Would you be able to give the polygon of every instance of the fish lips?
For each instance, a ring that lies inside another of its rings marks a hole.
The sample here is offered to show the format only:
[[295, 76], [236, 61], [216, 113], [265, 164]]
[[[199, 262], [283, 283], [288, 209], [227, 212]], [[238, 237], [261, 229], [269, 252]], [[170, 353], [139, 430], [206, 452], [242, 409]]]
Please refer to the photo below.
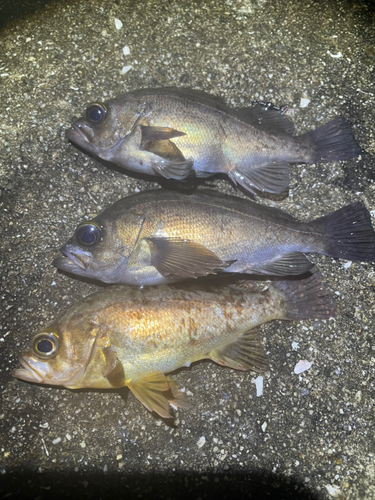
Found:
[[86, 150], [94, 150], [92, 143], [95, 133], [93, 129], [81, 118], [73, 123], [70, 129], [66, 130], [65, 134], [67, 139]]
[[72, 245], [66, 245], [59, 250], [63, 255], [63, 257], [56, 258], [51, 264], [64, 271], [69, 272], [81, 274], [85, 273], [89, 267], [92, 261], [92, 254], [89, 252], [83, 250], [79, 247]]
[[23, 355], [19, 355], [18, 358], [19, 363], [24, 367], [20, 369], [14, 369], [12, 372], [12, 376], [30, 382], [43, 383], [45, 380], [47, 375], [47, 371], [45, 363], [35, 360], [27, 354]]

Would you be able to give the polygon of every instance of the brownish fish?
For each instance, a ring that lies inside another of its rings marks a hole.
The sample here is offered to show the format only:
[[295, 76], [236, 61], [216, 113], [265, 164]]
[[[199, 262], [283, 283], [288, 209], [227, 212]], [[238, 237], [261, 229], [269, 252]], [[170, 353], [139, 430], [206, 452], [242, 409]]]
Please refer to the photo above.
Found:
[[205, 177], [218, 173], [226, 173], [235, 182], [251, 192], [255, 189], [274, 193], [282, 192], [289, 184], [289, 163], [311, 163], [344, 160], [358, 156], [361, 151], [353, 137], [350, 125], [343, 117], [338, 117], [315, 130], [295, 137], [293, 123], [276, 108], [258, 105], [242, 109], [229, 108], [220, 98], [202, 92], [184, 88], [159, 88], [134, 91], [103, 103], [98, 102], [90, 105], [81, 119], [76, 120], [67, 132], [67, 138], [82, 149], [126, 169], [146, 174], [159, 175], [169, 179], [184, 179], [189, 176]]
[[63, 386], [73, 389], [80, 388], [116, 388], [127, 386], [146, 407], [163, 417], [170, 418], [170, 404], [179, 407], [189, 407], [187, 399], [170, 377], [165, 374], [196, 361], [206, 358], [235, 369], [263, 371], [268, 368], [267, 359], [254, 327], [273, 319], [294, 319], [317, 318], [326, 319], [335, 315], [335, 305], [314, 269], [311, 277], [301, 280], [276, 282], [266, 285], [260, 282], [245, 282], [237, 286], [203, 290], [193, 286], [183, 289], [172, 286], [164, 286], [141, 289], [114, 286], [99, 291], [87, 297], [72, 307], [61, 317], [34, 337], [30, 350], [18, 358], [23, 368], [14, 370], [12, 375], [26, 381]]
[[74, 235], [61, 250], [63, 256], [54, 260], [53, 265], [67, 272], [109, 283], [118, 283], [134, 285], [156, 285], [220, 272], [233, 273], [264, 274], [279, 276], [304, 274], [314, 265], [305, 256], [303, 252], [312, 252], [350, 260], [375, 261], [375, 235], [367, 209], [360, 203], [355, 203], [311, 222], [301, 222], [284, 212], [243, 199], [211, 191], [201, 191], [188, 195], [159, 189], [138, 194], [119, 200], [93, 219], [82, 223], [76, 230]]

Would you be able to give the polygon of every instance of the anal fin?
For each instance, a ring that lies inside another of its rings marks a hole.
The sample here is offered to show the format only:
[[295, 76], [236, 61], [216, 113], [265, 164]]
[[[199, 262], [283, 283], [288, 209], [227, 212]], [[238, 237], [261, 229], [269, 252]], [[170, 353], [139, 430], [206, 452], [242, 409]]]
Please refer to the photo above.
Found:
[[251, 267], [251, 272], [255, 273], [259, 273], [276, 276], [299, 275], [306, 273], [313, 268], [314, 264], [308, 260], [308, 259], [302, 252], [291, 252], [281, 256], [281, 257], [272, 261], [267, 261]]
[[210, 353], [210, 358], [217, 363], [236, 369], [243, 370], [252, 370], [256, 372], [264, 372], [268, 370], [269, 366], [268, 360], [263, 347], [261, 344], [257, 331], [254, 329], [243, 334], [233, 342], [226, 345]]
[[289, 185], [290, 180], [289, 173], [289, 165], [285, 162], [273, 162], [269, 164], [248, 168], [246, 170], [238, 168], [231, 170], [228, 174], [231, 179], [234, 183], [239, 184], [245, 189], [251, 192], [254, 192], [254, 188], [259, 191], [273, 193], [279, 193], [285, 190]]

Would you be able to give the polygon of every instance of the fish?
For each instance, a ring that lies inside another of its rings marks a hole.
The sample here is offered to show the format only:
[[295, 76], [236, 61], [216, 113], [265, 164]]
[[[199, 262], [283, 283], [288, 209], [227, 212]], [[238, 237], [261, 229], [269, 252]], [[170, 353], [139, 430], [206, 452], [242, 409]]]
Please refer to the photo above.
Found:
[[55, 259], [52, 264], [64, 272], [106, 283], [138, 286], [166, 284], [186, 279], [207, 276], [211, 274], [238, 273], [279, 276], [300, 275], [309, 271], [313, 264], [303, 253], [318, 253], [349, 260], [375, 261], [375, 236], [369, 212], [361, 203], [357, 202], [310, 222], [302, 222], [283, 211], [234, 196], [227, 195], [211, 190], [197, 190], [191, 195], [159, 189], [134, 194], [119, 200], [92, 219], [84, 221], [77, 227], [74, 234], [60, 250], [62, 256]]
[[327, 319], [336, 315], [336, 305], [315, 267], [309, 277], [297, 280], [265, 282], [247, 280], [224, 287], [212, 284], [205, 289], [194, 284], [189, 286], [164, 285], [139, 289], [114, 285], [93, 293], [71, 307], [58, 319], [35, 335], [29, 350], [17, 357], [22, 367], [12, 370], [13, 377], [29, 382], [62, 386], [71, 389], [87, 388], [108, 389], [127, 387], [144, 406], [164, 418], [171, 418], [171, 407], [189, 408], [191, 403], [169, 374], [177, 369], [206, 358], [225, 366], [239, 370], [261, 372], [268, 370], [268, 360], [256, 330], [257, 326], [274, 319], [295, 320], [315, 318]]
[[343, 117], [337, 117], [318, 128], [299, 136], [294, 135], [294, 125], [281, 110], [267, 102], [244, 108], [231, 108], [220, 98], [201, 91], [185, 88], [166, 87], [153, 89], [143, 89], [130, 92], [104, 102], [92, 102], [80, 118], [75, 120], [66, 133], [67, 139], [84, 151], [127, 170], [149, 175], [156, 175], [168, 179], [182, 180], [189, 177], [205, 178], [218, 173], [227, 174], [233, 183], [252, 193], [263, 192], [280, 193], [289, 186], [289, 163], [311, 163], [344, 160], [357, 157], [362, 151], [354, 139], [350, 123]]

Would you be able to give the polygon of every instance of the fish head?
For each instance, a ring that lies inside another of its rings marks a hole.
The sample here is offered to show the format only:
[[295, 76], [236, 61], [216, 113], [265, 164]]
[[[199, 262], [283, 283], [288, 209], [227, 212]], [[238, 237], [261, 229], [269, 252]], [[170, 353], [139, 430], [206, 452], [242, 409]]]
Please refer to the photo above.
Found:
[[73, 236], [60, 250], [63, 255], [52, 262], [54, 266], [66, 272], [87, 278], [98, 280], [107, 283], [121, 283], [126, 270], [129, 258], [137, 242], [144, 219], [143, 214], [133, 213], [131, 210], [121, 214], [116, 203], [95, 218], [81, 223], [77, 228]]
[[127, 158], [137, 154], [140, 148], [141, 136], [141, 132], [139, 124], [142, 120], [143, 102], [132, 98], [122, 97], [110, 100], [104, 103], [100, 102], [95, 102], [90, 104], [82, 116], [74, 121], [70, 129], [66, 130], [66, 136], [73, 144], [86, 151], [107, 161], [113, 162], [121, 166], [126, 166]]
[[36, 334], [32, 340], [31, 347], [28, 351], [18, 356], [18, 360], [23, 368], [13, 370], [12, 375], [25, 381], [43, 384], [56, 385], [72, 388], [86, 387], [86, 384], [82, 385], [88, 367], [95, 356], [97, 331], [94, 324], [87, 323], [86, 328], [77, 328], [73, 320], [64, 325], [56, 323]]

